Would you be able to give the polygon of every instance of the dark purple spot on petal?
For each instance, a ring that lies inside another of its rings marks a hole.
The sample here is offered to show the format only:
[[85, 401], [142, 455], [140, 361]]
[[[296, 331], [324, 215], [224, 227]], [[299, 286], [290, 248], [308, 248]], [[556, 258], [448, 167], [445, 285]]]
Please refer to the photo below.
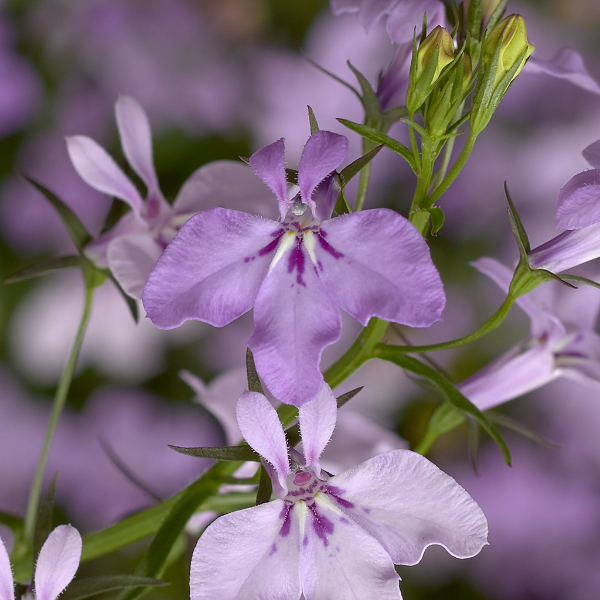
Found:
[[317, 236], [320, 246], [327, 252], [333, 256], [336, 260], [342, 258], [344, 254], [334, 249], [325, 239], [326, 234], [322, 229]]
[[277, 550], [277, 546], [274, 542], [271, 547], [270, 553], [268, 554], [273, 555]]
[[312, 512], [314, 517], [312, 522], [313, 528], [316, 534], [323, 542], [326, 547], [328, 544], [327, 536], [333, 533], [334, 529], [334, 524], [326, 517], [318, 513], [316, 506], [313, 504], [309, 506], [309, 507]]
[[363, 508], [363, 512], [366, 514], [370, 514], [371, 510], [370, 508]]
[[284, 230], [280, 230], [271, 234], [276, 238], [266, 246], [258, 251], [259, 256], [263, 256], [272, 252], [276, 249], [278, 244], [281, 237], [284, 233]]
[[245, 257], [244, 260], [245, 263], [248, 263], [250, 261], [250, 257]]
[[290, 253], [288, 260], [288, 272], [292, 273], [296, 268], [297, 272], [296, 282], [306, 288], [306, 284], [303, 280], [302, 275], [304, 273], [305, 265], [305, 258], [302, 246], [302, 240], [297, 237], [297, 243], [294, 249]]
[[306, 534], [303, 539], [303, 545], [305, 548], [308, 544], [308, 537]]

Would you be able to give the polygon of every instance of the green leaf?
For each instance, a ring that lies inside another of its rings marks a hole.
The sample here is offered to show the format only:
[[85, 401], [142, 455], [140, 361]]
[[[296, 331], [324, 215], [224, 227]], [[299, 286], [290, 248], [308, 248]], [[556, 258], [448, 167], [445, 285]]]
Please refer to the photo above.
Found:
[[425, 209], [429, 212], [431, 219], [431, 233], [434, 237], [444, 224], [445, 217], [443, 212], [441, 208], [437, 207], [432, 207]]
[[33, 546], [33, 552], [34, 560], [36, 560], [43, 545], [53, 528], [52, 522], [54, 507], [54, 499], [58, 473], [56, 473], [46, 493], [40, 502], [37, 514], [34, 533]]
[[189, 456], [227, 461], [244, 461], [260, 462], [260, 457], [251, 447], [247, 446], [217, 447], [182, 447], [169, 445], [170, 448], [181, 454]]
[[525, 229], [518, 213], [515, 207], [507, 187], [506, 181], [504, 184], [504, 188], [509, 207], [511, 217], [511, 223], [514, 221], [513, 231], [517, 240], [519, 247], [524, 249], [525, 253], [527, 253], [532, 249]]
[[384, 145], [380, 144], [345, 167], [339, 174], [343, 187], [350, 181], [367, 165], [371, 162], [376, 155], [380, 152]]
[[359, 71], [348, 61], [347, 62], [348, 66], [357, 79], [361, 89], [362, 95], [361, 99], [365, 112], [368, 117], [376, 117], [381, 115], [381, 107], [377, 96], [371, 85], [364, 75]]
[[108, 272], [108, 276], [119, 292], [126, 303], [133, 318], [136, 323], [139, 323], [139, 313], [138, 304], [136, 300], [128, 295], [123, 289], [112, 273]]
[[319, 131], [319, 126], [315, 115], [313, 110], [309, 105], [308, 108], [308, 114], [310, 127], [310, 131], [311, 135], [312, 135], [318, 131]]
[[272, 488], [272, 483], [269, 475], [267, 471], [261, 463], [260, 472], [260, 476], [258, 488], [256, 498], [256, 505], [264, 504], [271, 500]]
[[246, 355], [246, 366], [248, 386], [248, 390], [252, 392], [256, 392], [264, 395], [264, 391], [258, 374], [256, 368], [252, 352], [249, 347], [247, 348]]
[[433, 368], [414, 358], [397, 351], [394, 347], [383, 344], [378, 344], [375, 349], [375, 357], [392, 362], [402, 368], [431, 381], [452, 405], [466, 415], [475, 419], [497, 444], [501, 451], [507, 464], [511, 465], [511, 456], [510, 451], [504, 440], [491, 421], [444, 376]]
[[493, 411], [486, 412], [486, 414], [491, 421], [498, 425], [509, 429], [541, 445], [554, 448], [560, 448], [560, 445], [549, 441], [526, 426], [509, 416], [505, 414]]
[[371, 127], [350, 121], [346, 119], [337, 119], [341, 124], [364, 137], [378, 144], [381, 144], [401, 155], [407, 162], [415, 174], [416, 172], [416, 167], [413, 154], [408, 148], [399, 142], [376, 129]]
[[13, 533], [17, 535], [21, 533], [23, 529], [24, 525], [24, 520], [19, 516], [4, 512], [0, 510], [0, 524], [4, 525], [10, 529]]
[[154, 587], [170, 585], [169, 582], [162, 581], [158, 579], [133, 575], [100, 575], [74, 580], [61, 596], [61, 600], [81, 600], [99, 594], [119, 590], [138, 587]]
[[42, 275], [58, 270], [76, 267], [82, 267], [84, 259], [80, 256], [69, 256], [55, 257], [28, 267], [8, 277], [3, 283], [8, 284], [18, 282]]
[[360, 386], [337, 397], [337, 405], [338, 409], [345, 405], [349, 401], [353, 398], [364, 389], [364, 386]]
[[49, 201], [58, 213], [66, 228], [68, 233], [75, 245], [77, 249], [81, 252], [83, 248], [92, 238], [79, 218], [70, 207], [55, 194], [43, 185], [32, 178], [20, 173], [21, 176], [39, 190], [45, 198]]

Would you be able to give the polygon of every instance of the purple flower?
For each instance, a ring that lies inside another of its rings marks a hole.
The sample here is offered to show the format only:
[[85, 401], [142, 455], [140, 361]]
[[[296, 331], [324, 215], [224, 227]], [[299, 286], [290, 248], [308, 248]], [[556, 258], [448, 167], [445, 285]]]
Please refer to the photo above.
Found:
[[[531, 333], [528, 339], [514, 347], [498, 359], [457, 386], [463, 394], [483, 411], [543, 386], [559, 377], [564, 377], [595, 387], [600, 386], [600, 337], [594, 330], [595, 313], [592, 318], [584, 319], [585, 311], [571, 310], [566, 312], [573, 323], [566, 323], [557, 316], [556, 302], [549, 296], [551, 290], [548, 285], [516, 300], [519, 305], [531, 320]], [[493, 279], [503, 290], [507, 291], [512, 277], [512, 270], [493, 259], [484, 257], [472, 263], [478, 270]], [[597, 304], [589, 303], [589, 298], [585, 298], [587, 304], [597, 309]]]
[[218, 208], [205, 211], [190, 219], [160, 258], [150, 276], [143, 295], [145, 309], [155, 325], [164, 329], [176, 328], [188, 319], [197, 319], [219, 327], [226, 325], [254, 307], [255, 331], [249, 342], [258, 370], [273, 395], [281, 401], [299, 406], [316, 396], [324, 381], [318, 363], [324, 348], [338, 340], [341, 332], [340, 308], [365, 325], [372, 316], [416, 327], [427, 327], [440, 318], [445, 301], [442, 283], [422, 237], [409, 221], [389, 209], [376, 209], [330, 218], [338, 191], [332, 172], [345, 158], [348, 144], [346, 137], [325, 131], [318, 131], [307, 141], [298, 168], [299, 193], [288, 200], [284, 160], [284, 143], [282, 139], [256, 152], [249, 160], [253, 169], [277, 197], [281, 218], [278, 222], [240, 212]]
[[486, 543], [487, 525], [485, 517], [477, 505], [459, 485], [422, 456], [405, 450], [396, 450], [376, 457], [331, 478], [320, 469], [319, 458], [335, 427], [337, 407], [332, 391], [325, 384], [317, 397], [300, 408], [300, 419], [304, 456], [287, 448], [285, 436], [275, 410], [262, 394], [245, 392], [239, 400], [237, 410], [238, 423], [247, 442], [262, 456], [271, 476], [276, 500], [221, 517], [208, 527], [196, 546], [191, 563], [190, 587], [192, 600], [272, 598], [298, 600], [302, 594], [309, 600], [332, 600], [354, 598], [365, 600], [401, 600], [394, 564], [413, 565], [420, 561], [426, 546], [440, 544], [453, 555], [462, 558], [475, 556]]
[[529, 263], [532, 269], [544, 269], [556, 272], [561, 272], [594, 259], [600, 257], [600, 140], [584, 149], [583, 156], [593, 168], [573, 176], [560, 191], [557, 204], [556, 219], [557, 226], [568, 230], [529, 252]]
[[[35, 600], [55, 600], [73, 579], [79, 565], [82, 548], [81, 536], [75, 528], [69, 525], [61, 525], [54, 529], [43, 544], [36, 563], [34, 579]], [[5, 600], [14, 600], [14, 583], [8, 554], [2, 541], [0, 538], [0, 599]]]
[[131, 207], [132, 212], [125, 215], [114, 227], [86, 247], [86, 254], [101, 267], [108, 266], [125, 291], [132, 297], [139, 299], [148, 275], [162, 251], [189, 217], [201, 210], [214, 205], [215, 198], [223, 203], [237, 207], [236, 201], [246, 194], [246, 205], [251, 204], [256, 196], [261, 200], [264, 194], [244, 165], [231, 161], [215, 161], [195, 171], [183, 185], [172, 206], [168, 204], [160, 190], [153, 163], [151, 132], [147, 116], [140, 104], [130, 96], [120, 96], [115, 107], [117, 124], [124, 153], [130, 165], [146, 186], [146, 198], [142, 199], [136, 187], [101, 146], [87, 136], [67, 137], [67, 146], [72, 163], [79, 175], [94, 189], [123, 200]]

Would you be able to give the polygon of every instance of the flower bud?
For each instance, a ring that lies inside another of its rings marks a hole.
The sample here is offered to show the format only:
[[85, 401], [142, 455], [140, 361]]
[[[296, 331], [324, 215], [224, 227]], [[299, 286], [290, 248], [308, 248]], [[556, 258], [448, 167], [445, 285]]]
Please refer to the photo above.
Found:
[[449, 32], [441, 26], [436, 26], [420, 45], [417, 54], [417, 62], [416, 77], [417, 81], [421, 78], [432, 60], [436, 60], [436, 49], [438, 49], [437, 56], [437, 61], [432, 80], [428, 83], [432, 84], [438, 79], [440, 74], [444, 67], [451, 63], [454, 58], [454, 47], [453, 40]]
[[[490, 18], [500, 3], [501, 0], [480, 0], [481, 12], [481, 21], [482, 27], [485, 27]], [[470, 6], [474, 0], [464, 0], [464, 9], [465, 17], [467, 16]]]

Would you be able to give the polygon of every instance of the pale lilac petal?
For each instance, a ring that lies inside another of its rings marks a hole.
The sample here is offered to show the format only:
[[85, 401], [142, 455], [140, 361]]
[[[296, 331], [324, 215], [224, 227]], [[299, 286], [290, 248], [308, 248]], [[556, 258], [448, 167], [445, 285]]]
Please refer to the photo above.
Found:
[[339, 311], [320, 279], [310, 259], [300, 247], [294, 247], [276, 263], [265, 279], [256, 298], [254, 311], [255, 331], [248, 344], [253, 352], [258, 371], [274, 397], [282, 402], [299, 406], [314, 398], [322, 387], [323, 379], [319, 366], [321, 354], [324, 348], [338, 340], [341, 333], [341, 319]]
[[158, 191], [158, 182], [153, 162], [151, 130], [146, 113], [138, 101], [129, 96], [121, 95], [116, 102], [115, 111], [117, 124], [124, 153], [130, 165], [146, 185], [149, 193]]
[[276, 411], [264, 395], [254, 392], [245, 391], [240, 398], [237, 405], [236, 414], [239, 428], [245, 440], [256, 452], [273, 466], [277, 473], [278, 479], [282, 488], [286, 490], [286, 478], [291, 472], [288, 460], [288, 450], [284, 431]]
[[557, 204], [556, 223], [559, 228], [570, 230], [580, 229], [600, 222], [600, 169], [594, 169], [579, 173], [570, 179], [564, 187], [560, 190]]
[[525, 70], [534, 73], [543, 73], [556, 78], [564, 79], [577, 86], [585, 90], [595, 94], [600, 95], [600, 85], [589, 73], [580, 54], [574, 50], [569, 48], [562, 48], [558, 52], [551, 60], [543, 60], [533, 54], [525, 66]]
[[298, 523], [287, 514], [283, 500], [275, 501], [224, 515], [211, 524], [199, 539], [192, 557], [190, 573], [190, 584], [191, 600], [299, 600], [302, 592], [300, 579]]
[[233, 210], [238, 210], [276, 219], [278, 214], [271, 194], [249, 166], [241, 162], [225, 160], [221, 160], [208, 163], [195, 171], [185, 182], [179, 192], [173, 204], [173, 208], [176, 214], [191, 214], [217, 206]]
[[590, 387], [597, 388], [600, 383], [600, 337], [594, 330], [581, 330], [564, 339], [562, 345], [557, 345], [555, 355], [555, 364], [559, 375], [579, 382]]
[[9, 559], [8, 553], [1, 538], [0, 539], [0, 600], [15, 600], [14, 589], [14, 584], [11, 566]]
[[321, 470], [319, 459], [334, 431], [337, 415], [337, 401], [330, 387], [324, 382], [316, 398], [302, 405], [299, 410], [299, 420], [305, 461], [305, 465], [312, 468], [319, 477]]
[[[374, 24], [392, 9], [394, 5], [398, 3], [399, 0], [362, 0], [358, 13], [359, 21], [368, 32]], [[400, 0], [401, 3], [404, 0]]]
[[79, 532], [73, 527], [69, 525], [61, 525], [52, 531], [42, 547], [36, 564], [34, 580], [36, 596], [36, 600], [55, 600], [73, 579], [79, 566], [82, 548], [82, 541]]
[[364, 326], [372, 316], [416, 327], [426, 327], [439, 320], [445, 304], [445, 295], [440, 277], [431, 259], [428, 247], [421, 235], [409, 221], [395, 212], [387, 209], [374, 209], [340, 216], [324, 223], [314, 245], [320, 269], [319, 275], [341, 309], [353, 316]]
[[266, 274], [276, 246], [280, 227], [276, 222], [240, 212], [214, 208], [195, 215], [181, 229], [159, 259], [150, 275], [143, 293], [144, 306], [151, 320], [158, 328], [169, 329], [177, 327], [189, 319], [197, 319], [218, 327], [224, 326], [252, 308], [258, 290]]
[[298, 181], [302, 200], [310, 206], [314, 215], [316, 207], [312, 195], [315, 189], [329, 174], [337, 168], [346, 157], [348, 150], [348, 141], [346, 137], [332, 132], [320, 130], [311, 135], [303, 150], [298, 168]]
[[583, 156], [590, 166], [596, 169], [600, 169], [600, 139], [586, 147], [582, 152]]
[[382, 544], [396, 564], [412, 565], [420, 561], [424, 551], [430, 544], [441, 544], [453, 557], [464, 558], [475, 556], [487, 542], [487, 522], [481, 509], [458, 483], [422, 456], [407, 450], [395, 450], [369, 460], [329, 480], [327, 487], [343, 499], [343, 510]]
[[136, 188], [106, 151], [92, 139], [86, 136], [71, 136], [66, 138], [68, 153], [75, 170], [88, 185], [99, 191], [124, 200], [135, 212], [140, 213], [143, 202]]
[[361, 5], [362, 0], [331, 0], [330, 4], [332, 12], [335, 16], [345, 13], [351, 13], [358, 12]]
[[549, 343], [537, 345], [523, 353], [512, 356], [514, 352], [509, 350], [511, 356], [507, 361], [506, 357], [501, 357], [490, 365], [457, 385], [458, 389], [474, 404], [482, 411], [492, 408], [512, 399], [516, 398], [547, 384], [560, 375], [555, 368], [555, 359], [552, 347]]
[[443, 4], [437, 0], [402, 0], [395, 5], [392, 10], [386, 24], [386, 28], [389, 36], [394, 43], [399, 44], [407, 42], [412, 42], [416, 27], [417, 35], [421, 32], [424, 13], [427, 13], [427, 24], [429, 32], [438, 25], [446, 25], [445, 14], [445, 9]]
[[546, 269], [558, 273], [600, 257], [600, 223], [581, 229], [564, 232], [540, 246], [534, 249], [528, 254], [530, 267], [534, 269]]
[[249, 159], [251, 167], [267, 186], [268, 186], [278, 199], [280, 215], [284, 218], [290, 205], [290, 201], [287, 197], [287, 184], [285, 171], [284, 152], [284, 139], [281, 138], [275, 142], [256, 151]]
[[109, 243], [107, 250], [107, 257], [110, 270], [126, 293], [133, 298], [137, 300], [141, 299], [143, 290], [149, 275], [162, 252], [162, 246], [156, 242], [148, 232], [119, 237]]
[[399, 579], [389, 555], [378, 541], [336, 507], [325, 496], [317, 496], [315, 506], [311, 509], [303, 506], [306, 518], [301, 521], [304, 525], [301, 560], [302, 582], [305, 599], [314, 600], [401, 600], [399, 585]]

